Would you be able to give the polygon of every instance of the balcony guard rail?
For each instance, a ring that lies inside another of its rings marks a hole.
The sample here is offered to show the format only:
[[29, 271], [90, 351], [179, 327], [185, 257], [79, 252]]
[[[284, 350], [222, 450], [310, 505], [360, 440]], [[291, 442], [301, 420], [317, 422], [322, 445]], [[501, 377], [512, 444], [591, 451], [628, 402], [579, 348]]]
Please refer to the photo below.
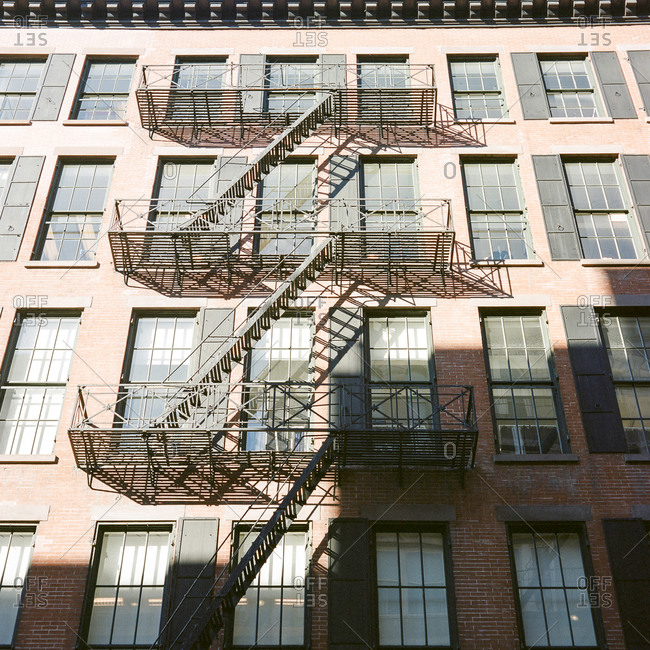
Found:
[[[147, 466], [155, 474], [155, 468], [185, 467], [189, 464], [203, 465], [212, 472], [222, 459], [236, 460], [267, 453], [284, 453], [296, 448], [307, 455], [331, 432], [338, 433], [339, 460], [344, 464], [400, 466], [407, 465], [427, 465], [461, 469], [473, 465], [477, 428], [472, 386], [425, 384], [374, 384], [345, 380], [340, 383], [301, 383], [245, 382], [195, 385], [149, 384], [79, 387], [73, 419], [69, 433], [76, 459], [80, 468], [89, 473], [106, 470], [110, 466]], [[189, 417], [178, 424], [159, 420], [160, 414], [191, 397], [196, 405]]]
[[445, 199], [422, 199], [384, 201], [310, 200], [282, 199], [275, 201], [249, 199], [235, 202], [223, 199], [223, 210], [230, 212], [218, 223], [202, 220], [194, 220], [190, 230], [182, 225], [193, 220], [192, 213], [209, 203], [202, 201], [141, 200], [117, 202], [108, 234], [116, 270], [136, 279], [148, 270], [157, 273], [165, 269], [181, 272], [210, 272], [212, 279], [222, 278], [227, 285], [234, 277], [240, 278], [268, 269], [275, 269], [276, 279], [282, 279], [310, 254], [311, 249], [332, 235], [336, 235], [332, 272], [339, 274], [345, 270], [384, 269], [390, 273], [399, 267], [405, 271], [421, 269], [438, 273], [444, 272], [451, 264], [454, 236], [450, 201]]
[[[284, 225], [269, 228], [278, 233], [301, 232], [331, 234], [340, 232], [369, 231], [382, 232], [452, 230], [451, 205], [450, 199], [424, 198], [381, 200], [369, 199], [306, 199], [284, 198], [273, 200], [251, 198], [237, 201], [233, 208], [233, 199], [206, 200], [192, 199], [155, 199], [116, 200], [109, 232], [201, 233], [212, 232], [232, 235], [253, 232], [269, 232], [267, 227], [279, 223]], [[217, 211], [230, 217], [220, 221], [198, 221], [189, 228], [184, 225], [194, 214], [212, 205], [217, 205]]]
[[190, 68], [188, 64], [144, 67], [136, 94], [142, 125], [151, 135], [157, 133], [167, 138], [183, 141], [250, 142], [271, 137], [325, 96], [328, 91], [336, 91], [331, 113], [326, 121], [338, 129], [349, 125], [382, 131], [385, 126], [425, 128], [427, 135], [436, 125], [437, 92], [432, 65], [401, 66], [397, 71], [386, 63], [370, 69], [369, 65], [313, 64], [307, 73], [297, 65], [288, 65], [278, 74], [276, 68], [243, 64], [226, 64], [212, 68], [202, 76], [195, 70], [186, 78], [183, 73]]
[[[296, 63], [284, 62], [278, 65], [266, 65], [199, 62], [168, 65], [145, 65], [142, 69], [138, 90], [158, 89], [188, 91], [237, 89], [266, 90], [318, 90], [342, 88], [377, 90], [378, 89], [407, 90], [411, 88], [435, 88], [434, 64], [407, 64], [387, 62], [375, 63], [369, 61], [356, 64], [328, 63]], [[387, 85], [389, 81], [395, 85]]]

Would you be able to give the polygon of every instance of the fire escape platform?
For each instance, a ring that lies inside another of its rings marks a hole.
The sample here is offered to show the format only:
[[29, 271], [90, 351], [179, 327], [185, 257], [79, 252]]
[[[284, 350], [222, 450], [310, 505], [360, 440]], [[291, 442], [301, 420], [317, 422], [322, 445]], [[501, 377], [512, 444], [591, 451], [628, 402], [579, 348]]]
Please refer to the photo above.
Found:
[[[332, 115], [320, 128], [348, 129], [399, 127], [436, 128], [437, 91], [432, 65], [411, 64], [399, 70], [399, 79], [392, 80], [390, 87], [377, 87], [362, 66], [336, 63], [310, 63], [308, 75], [294, 74], [297, 69], [287, 62], [287, 69], [279, 78], [263, 66], [258, 67], [245, 64], [223, 64], [198, 83], [190, 86], [182, 81], [185, 64], [144, 66], [136, 95], [142, 126], [151, 133], [175, 141], [232, 144], [234, 140], [245, 142], [251, 138], [261, 141], [275, 136], [301, 114], [312, 97], [316, 101], [332, 92], [334, 100]], [[283, 97], [282, 109], [269, 103], [270, 92]], [[390, 64], [377, 72], [390, 76]]]
[[[244, 283], [257, 283], [262, 277], [272, 281], [282, 281], [297, 269], [317, 243], [333, 235], [334, 241], [332, 261], [325, 270], [323, 279], [336, 280], [359, 271], [374, 270], [420, 275], [424, 272], [433, 278], [442, 276], [451, 264], [455, 239], [449, 199], [423, 199], [397, 203], [393, 201], [376, 205], [371, 210], [361, 201], [319, 200], [314, 202], [313, 210], [296, 213], [285, 208], [292, 201], [280, 200], [276, 206], [262, 210], [252, 198], [245, 210], [241, 201], [238, 205], [237, 226], [196, 220], [187, 230], [182, 223], [190, 218], [181, 213], [176, 202], [117, 201], [108, 236], [116, 270], [125, 276], [147, 284], [148, 276], [167, 271], [180, 277], [184, 275], [209, 276], [214, 286], [227, 292]], [[171, 215], [171, 220], [165, 223], [157, 222], [159, 214]], [[287, 220], [285, 228], [265, 227], [265, 223], [275, 224]]]
[[[422, 385], [373, 386], [309, 385], [243, 383], [210, 385], [192, 389], [202, 394], [207, 402], [179, 427], [168, 422], [124, 417], [124, 407], [134, 395], [127, 385], [110, 390], [106, 387], [81, 387], [69, 436], [78, 467], [88, 474], [89, 482], [97, 481], [141, 503], [216, 502], [225, 498], [245, 501], [260, 495], [266, 480], [280, 480], [309, 465], [315, 450], [332, 433], [336, 438], [336, 455], [338, 467], [381, 467], [387, 469], [419, 468], [461, 470], [473, 466], [477, 436], [477, 428], [471, 387]], [[174, 392], [161, 393], [160, 384], [135, 388], [139, 400], [165, 399], [174, 404], [187, 397]], [[246, 437], [262, 433], [268, 449], [244, 451]]]

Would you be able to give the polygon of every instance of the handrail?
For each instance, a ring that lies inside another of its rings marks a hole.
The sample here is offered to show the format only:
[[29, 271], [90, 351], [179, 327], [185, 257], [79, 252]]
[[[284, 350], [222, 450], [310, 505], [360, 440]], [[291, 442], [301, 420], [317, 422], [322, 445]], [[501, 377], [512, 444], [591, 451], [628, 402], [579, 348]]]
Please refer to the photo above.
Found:
[[[271, 77], [278, 69], [267, 66], [258, 66], [254, 64], [228, 63], [212, 64], [215, 71], [212, 77], [202, 79], [203, 85], [184, 87], [178, 85], [178, 73], [193, 66], [207, 66], [206, 62], [167, 64], [155, 64], [143, 66], [138, 87], [140, 91], [164, 89], [176, 92], [189, 92], [193, 90], [211, 92], [234, 89], [239, 90], [310, 90], [315, 91], [344, 87], [365, 90], [386, 89], [407, 91], [413, 88], [435, 88], [434, 64], [395, 63], [387, 62], [375, 63], [368, 61], [351, 64], [314, 62], [305, 64], [288, 62], [284, 64], [286, 70], [297, 69], [297, 66], [309, 66], [300, 69], [314, 69], [311, 86], [303, 74], [298, 84], [277, 84], [276, 79]], [[360, 86], [371, 65], [378, 73], [399, 71], [401, 80], [408, 82], [408, 86]], [[246, 72], [247, 84], [241, 84], [241, 72]], [[258, 74], [251, 82], [251, 73]]]
[[[235, 228], [232, 224], [206, 222], [206, 226], [196, 230], [186, 230], [182, 232], [218, 232], [231, 235], [261, 233], [300, 232], [299, 226], [307, 221], [318, 221], [322, 213], [331, 227], [327, 230], [318, 229], [318, 234], [367, 230], [375, 232], [379, 230], [376, 226], [369, 228], [368, 223], [374, 216], [392, 214], [396, 217], [392, 222], [384, 220], [384, 230], [399, 231], [400, 216], [406, 216], [415, 213], [421, 217], [421, 231], [452, 229], [451, 199], [421, 197], [409, 200], [387, 200], [380, 204], [372, 200], [373, 209], [368, 209], [366, 200], [332, 199], [313, 199], [312, 209], [287, 209], [293, 203], [305, 203], [303, 199], [281, 198], [271, 204], [266, 200], [252, 198], [241, 201], [242, 213]], [[208, 200], [138, 199], [117, 199], [115, 205], [109, 232], [132, 232], [179, 233], [177, 225], [166, 225], [195, 212], [194, 208], [217, 204], [222, 206], [224, 211], [233, 204], [230, 199]], [[260, 217], [265, 214], [273, 215], [293, 213], [300, 217], [282, 229], [260, 228]], [[332, 208], [337, 210], [337, 217], [323, 214]], [[167, 221], [158, 219], [161, 214], [172, 218]]]

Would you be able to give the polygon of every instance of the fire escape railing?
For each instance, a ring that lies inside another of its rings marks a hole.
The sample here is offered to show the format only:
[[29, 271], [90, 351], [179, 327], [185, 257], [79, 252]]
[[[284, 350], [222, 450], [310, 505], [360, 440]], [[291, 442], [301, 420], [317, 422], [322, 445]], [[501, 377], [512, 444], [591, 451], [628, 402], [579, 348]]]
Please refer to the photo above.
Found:
[[[108, 235], [115, 268], [129, 279], [146, 270], [171, 269], [178, 271], [207, 271], [230, 279], [235, 271], [241, 276], [255, 269], [270, 268], [282, 262], [277, 271], [287, 277], [323, 238], [335, 237], [333, 269], [341, 272], [346, 269], [399, 267], [426, 268], [436, 272], [446, 270], [451, 263], [455, 235], [453, 226], [450, 201], [446, 199], [424, 198], [410, 201], [365, 202], [361, 200], [315, 200], [308, 202], [282, 198], [272, 203], [251, 198], [239, 202], [237, 220], [210, 224], [194, 222], [192, 228], [179, 229], [179, 225], [192, 219], [192, 214], [205, 208], [208, 202], [157, 200], [117, 201]], [[232, 208], [230, 201], [223, 199], [217, 210]]]
[[[310, 456], [322, 438], [336, 432], [339, 439], [339, 453], [344, 464], [421, 465], [441, 466], [457, 469], [472, 466], [477, 427], [472, 387], [426, 383], [384, 384], [365, 383], [361, 380], [352, 383], [248, 382], [192, 385], [152, 384], [126, 384], [114, 387], [84, 386], [79, 388], [70, 436], [79, 467], [90, 473], [125, 464], [174, 467], [184, 467], [190, 462], [211, 466], [220, 457], [234, 459], [257, 453], [283, 453], [293, 449]], [[159, 415], [177, 407], [181, 400], [201, 405], [192, 409], [182, 421], [169, 421]], [[247, 447], [246, 439], [252, 433], [267, 442], [260, 448]]]
[[[207, 77], [202, 77], [199, 82], [183, 83], [182, 72], [189, 64], [144, 66], [136, 94], [143, 127], [154, 133], [173, 138], [189, 129], [193, 138], [217, 133], [221, 129], [243, 125], [269, 126], [278, 129], [278, 116], [284, 115], [288, 120], [305, 109], [296, 107], [286, 111], [277, 111], [269, 100], [273, 93], [280, 93], [287, 98], [309, 95], [318, 103], [325, 92], [336, 92], [335, 115], [330, 116], [334, 126], [355, 125], [378, 126], [393, 125], [435, 127], [437, 98], [433, 64], [412, 64], [401, 68], [400, 78], [392, 79], [388, 73], [385, 81], [381, 81], [381, 67], [377, 68], [377, 76], [372, 79], [364, 70], [363, 64], [311, 63], [312, 76], [276, 75], [269, 67], [244, 64], [224, 64]], [[284, 64], [291, 71], [291, 64]], [[391, 64], [385, 64], [387, 71]]]

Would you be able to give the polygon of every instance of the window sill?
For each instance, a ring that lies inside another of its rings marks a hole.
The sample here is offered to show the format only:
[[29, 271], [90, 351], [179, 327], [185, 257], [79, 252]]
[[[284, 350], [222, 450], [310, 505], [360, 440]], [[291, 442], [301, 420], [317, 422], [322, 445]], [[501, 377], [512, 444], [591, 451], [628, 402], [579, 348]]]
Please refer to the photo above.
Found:
[[638, 453], [640, 454], [625, 454], [624, 459], [625, 463], [636, 464], [650, 464], [650, 454]]
[[457, 124], [467, 125], [468, 124], [516, 124], [516, 120], [509, 118], [498, 118], [482, 119], [480, 118], [478, 119], [455, 120], [454, 123]]
[[93, 261], [50, 261], [32, 260], [24, 263], [25, 268], [99, 268], [99, 261]]
[[549, 118], [549, 123], [554, 124], [571, 124], [575, 123], [584, 124], [592, 123], [596, 124], [609, 123], [613, 123], [614, 119], [610, 117], [582, 118], [573, 117], [568, 118]]
[[65, 126], [127, 126], [130, 124], [128, 122], [119, 120], [65, 120], [61, 123]]
[[646, 266], [650, 265], [650, 259], [646, 258], [641, 259], [624, 260], [602, 259], [584, 259], [580, 260], [582, 266]]
[[525, 267], [539, 267], [544, 266], [544, 262], [539, 259], [508, 259], [504, 260], [472, 260], [472, 266], [507, 266], [518, 267], [516, 266]]
[[551, 453], [553, 454], [495, 454], [493, 460], [495, 464], [570, 464], [579, 463], [578, 455], [569, 453], [563, 454]]
[[0, 120], [0, 126], [28, 126], [32, 124], [32, 120]]
[[32, 455], [26, 454], [0, 454], [0, 464], [54, 464], [58, 463], [58, 457], [53, 454], [49, 455], [43, 454], [36, 454]]

